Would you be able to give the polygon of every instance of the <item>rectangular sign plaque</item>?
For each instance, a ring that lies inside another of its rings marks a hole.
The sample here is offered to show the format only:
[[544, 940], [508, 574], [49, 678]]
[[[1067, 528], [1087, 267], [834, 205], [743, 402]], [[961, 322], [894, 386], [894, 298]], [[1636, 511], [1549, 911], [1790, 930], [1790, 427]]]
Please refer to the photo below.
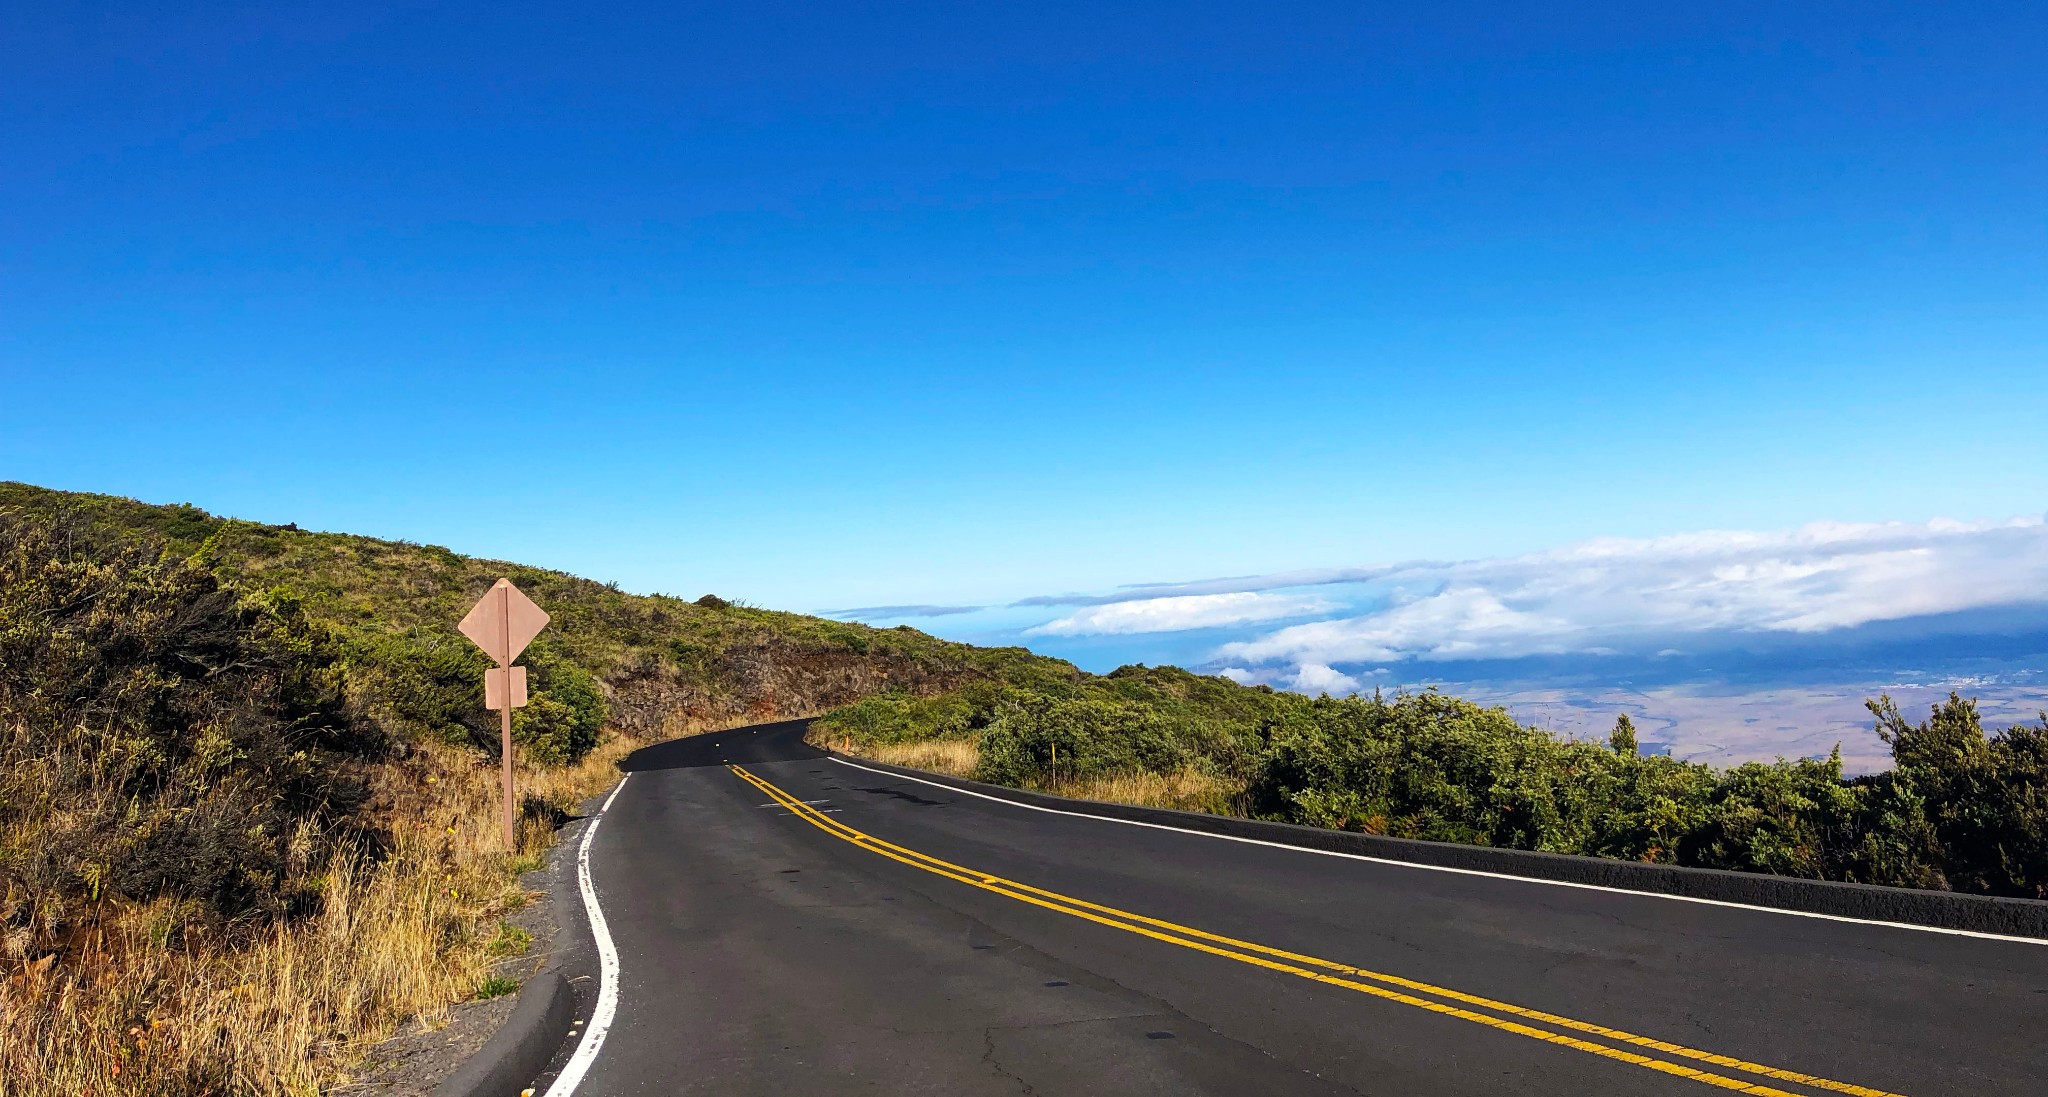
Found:
[[513, 666], [487, 669], [485, 673], [486, 707], [491, 710], [500, 710], [507, 707], [506, 679], [509, 672], [511, 677], [510, 708], [524, 707], [528, 702], [527, 679], [527, 668], [523, 666]]

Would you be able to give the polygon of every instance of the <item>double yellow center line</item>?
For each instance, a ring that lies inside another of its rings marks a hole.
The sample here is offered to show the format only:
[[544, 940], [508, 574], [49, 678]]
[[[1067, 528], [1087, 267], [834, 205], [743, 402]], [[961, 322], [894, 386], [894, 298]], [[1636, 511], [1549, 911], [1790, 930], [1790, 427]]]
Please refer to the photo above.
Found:
[[[1240, 940], [1102, 905], [964, 867], [873, 837], [821, 813], [767, 781], [734, 764], [729, 770], [801, 818], [831, 835], [891, 860], [1025, 903], [1192, 950], [1342, 988], [1639, 1067], [1725, 1089], [1768, 1097], [1802, 1097], [1795, 1093], [1690, 1065], [1686, 1061], [1856, 1097], [1899, 1097], [1903, 1095], [1738, 1059], [1430, 984]], [[1595, 1036], [1611, 1043], [1598, 1043], [1573, 1033]]]

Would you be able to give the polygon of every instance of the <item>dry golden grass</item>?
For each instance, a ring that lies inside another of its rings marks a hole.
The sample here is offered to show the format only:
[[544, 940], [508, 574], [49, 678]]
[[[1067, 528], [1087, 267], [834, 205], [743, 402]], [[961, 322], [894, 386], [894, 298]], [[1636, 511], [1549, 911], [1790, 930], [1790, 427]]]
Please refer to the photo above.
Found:
[[1061, 781], [1043, 790], [1059, 795], [1082, 799], [1222, 814], [1242, 814], [1243, 788], [1223, 778], [1191, 768], [1165, 774], [1143, 772]]
[[957, 776], [964, 776], [973, 770], [978, 760], [978, 746], [973, 740], [949, 739], [903, 744], [877, 745], [862, 753], [881, 762]]
[[[310, 1095], [347, 1080], [348, 1066], [408, 1016], [439, 1019], [451, 1004], [472, 996], [489, 963], [487, 928], [525, 901], [516, 874], [537, 866], [554, 833], [545, 819], [524, 820], [518, 856], [504, 852], [498, 835], [497, 768], [465, 752], [428, 745], [389, 775], [391, 850], [380, 862], [344, 856], [324, 875], [319, 913], [238, 939], [209, 939], [168, 902], [105, 912], [87, 939], [62, 955], [15, 962], [0, 986], [0, 1097], [80, 1097], [105, 1094]], [[576, 767], [519, 774], [521, 792], [565, 811], [617, 779], [616, 761], [638, 743], [614, 736]]]
[[[1244, 814], [1244, 788], [1226, 779], [1192, 768], [1169, 773], [1129, 773], [1054, 782], [1038, 790], [1074, 798], [1222, 814]], [[870, 746], [857, 752], [878, 761], [955, 776], [968, 776], [978, 762], [978, 746], [973, 740], [951, 739]], [[852, 744], [828, 743], [844, 750]]]

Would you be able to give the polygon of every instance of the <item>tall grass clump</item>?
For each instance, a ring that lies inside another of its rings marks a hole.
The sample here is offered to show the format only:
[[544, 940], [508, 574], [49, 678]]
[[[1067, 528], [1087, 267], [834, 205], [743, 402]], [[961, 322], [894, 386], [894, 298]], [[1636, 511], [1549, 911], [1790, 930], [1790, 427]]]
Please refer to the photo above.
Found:
[[865, 751], [864, 756], [886, 763], [962, 777], [973, 772], [978, 761], [978, 750], [974, 741], [958, 739], [875, 745]]

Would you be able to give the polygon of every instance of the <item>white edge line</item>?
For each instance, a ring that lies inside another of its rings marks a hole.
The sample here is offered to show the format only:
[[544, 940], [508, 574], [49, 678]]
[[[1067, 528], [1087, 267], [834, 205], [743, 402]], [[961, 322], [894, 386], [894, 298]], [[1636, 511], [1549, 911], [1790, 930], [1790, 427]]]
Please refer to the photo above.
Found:
[[621, 778], [587, 828], [580, 842], [577, 858], [578, 880], [590, 927], [600, 958], [600, 989], [591, 1019], [575, 1051], [546, 1093], [545, 1097], [569, 1097], [579, 1085], [601, 1049], [616, 1012], [619, 990], [619, 960], [590, 874], [590, 852], [593, 838], [602, 820], [630, 776]]
[[1814, 919], [2041, 946], [2048, 944], [2046, 939], [1819, 913], [1689, 896], [1421, 863], [1293, 845], [1286, 843], [1208, 832], [1090, 813], [1049, 808], [859, 764], [834, 756], [831, 760], [861, 770], [1034, 811], [1167, 831], [1214, 839], [1405, 868], [1692, 903]]

